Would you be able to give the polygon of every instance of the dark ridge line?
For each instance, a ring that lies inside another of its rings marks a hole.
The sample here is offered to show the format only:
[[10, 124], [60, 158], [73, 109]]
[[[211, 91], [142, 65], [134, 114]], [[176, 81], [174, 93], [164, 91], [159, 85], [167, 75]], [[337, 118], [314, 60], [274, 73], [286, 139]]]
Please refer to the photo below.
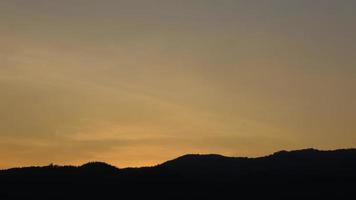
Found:
[[177, 161], [189, 159], [192, 160], [202, 158], [206, 158], [229, 159], [237, 159], [254, 160], [261, 159], [270, 158], [283, 155], [290, 155], [298, 153], [330, 153], [350, 151], [356, 151], [356, 148], [345, 148], [329, 150], [321, 150], [313, 148], [305, 148], [307, 149], [289, 150], [281, 150], [268, 155], [256, 157], [244, 157], [226, 156], [219, 154], [185, 154], [181, 156], [175, 158], [155, 165], [150, 166], [134, 167], [128, 167], [120, 168], [116, 166], [100, 161], [90, 161], [81, 165], [75, 166], [77, 165], [58, 165], [52, 163], [46, 166], [35, 166], [13, 167], [4, 169], [0, 169], [0, 172], [12, 171], [17, 170], [28, 169], [63, 168], [72, 168], [79, 169], [87, 167], [95, 167], [102, 166], [100, 167], [110, 168], [118, 170], [146, 169], [151, 168], [163, 166], [170, 163]]

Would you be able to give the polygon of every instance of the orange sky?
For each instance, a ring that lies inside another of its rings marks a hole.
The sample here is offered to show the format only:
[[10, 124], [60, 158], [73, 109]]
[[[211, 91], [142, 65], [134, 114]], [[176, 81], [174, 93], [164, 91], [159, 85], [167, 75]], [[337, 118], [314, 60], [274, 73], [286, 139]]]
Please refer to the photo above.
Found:
[[259, 156], [283, 149], [294, 149], [311, 147], [325, 149], [355, 147], [356, 143], [356, 66], [356, 31], [355, 1], [307, 0], [294, 1], [290, 0], [252, 1], [225, 0], [163, 1], [66, 0], [56, 1], [34, 0], [0, 0], [0, 167], [57, 164], [78, 164], [95, 160], [106, 161], [119, 167], [151, 165], [188, 153], [217, 153], [232, 156]]

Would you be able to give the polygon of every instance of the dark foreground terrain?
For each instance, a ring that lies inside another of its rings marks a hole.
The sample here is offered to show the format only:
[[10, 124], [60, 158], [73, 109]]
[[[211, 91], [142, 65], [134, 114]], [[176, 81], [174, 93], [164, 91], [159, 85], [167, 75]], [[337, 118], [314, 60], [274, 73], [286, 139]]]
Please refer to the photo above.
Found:
[[186, 155], [153, 167], [119, 169], [104, 163], [94, 162], [77, 167], [71, 166], [55, 166], [16, 168], [0, 171], [0, 199], [50, 199], [54, 198], [69, 199], [131, 199], [137, 197], [153, 199], [170, 199], [176, 197], [187, 199], [194, 197], [204, 197], [220, 199], [234, 199], [282, 197], [290, 198], [295, 197], [305, 198], [320, 197], [338, 199], [347, 197], [352, 199], [356, 199], [356, 149], [348, 149], [329, 151], [320, 151], [311, 149], [292, 151], [282, 151], [268, 156], [256, 158], [242, 158], [226, 157], [219, 155]]

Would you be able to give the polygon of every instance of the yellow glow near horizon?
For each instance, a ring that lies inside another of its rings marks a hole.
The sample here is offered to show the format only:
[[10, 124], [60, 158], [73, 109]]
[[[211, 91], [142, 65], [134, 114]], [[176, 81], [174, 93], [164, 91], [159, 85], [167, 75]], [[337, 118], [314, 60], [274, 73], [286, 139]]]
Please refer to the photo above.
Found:
[[324, 1], [288, 1], [272, 0], [268, 2], [252, 1], [149, 1], [116, 1], [112, 0], [96, 1], [71, 0], [55, 1], [34, 0], [30, 1], [12, 0], [0, 0], [0, 168], [28, 165], [65, 164], [79, 164], [95, 160], [108, 162], [119, 167], [153, 165], [187, 153], [216, 153], [232, 156], [261, 156], [283, 149], [294, 149], [312, 147], [324, 149], [356, 147], [356, 95], [355, 91], [356, 79], [356, 34], [354, 2]]

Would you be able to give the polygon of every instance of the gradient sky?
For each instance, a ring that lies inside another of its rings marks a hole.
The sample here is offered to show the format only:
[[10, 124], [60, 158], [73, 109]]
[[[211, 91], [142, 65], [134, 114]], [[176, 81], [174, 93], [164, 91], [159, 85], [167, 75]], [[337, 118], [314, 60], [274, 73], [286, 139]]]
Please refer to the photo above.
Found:
[[311, 147], [325, 149], [356, 147], [356, 0], [197, 0], [129, 0], [125, 1], [113, 0], [0, 0], [0, 167], [57, 164], [79, 164], [94, 160], [106, 161], [119, 167], [151, 165], [188, 153], [216, 153], [232, 156], [259, 156], [283, 149], [295, 149]]

